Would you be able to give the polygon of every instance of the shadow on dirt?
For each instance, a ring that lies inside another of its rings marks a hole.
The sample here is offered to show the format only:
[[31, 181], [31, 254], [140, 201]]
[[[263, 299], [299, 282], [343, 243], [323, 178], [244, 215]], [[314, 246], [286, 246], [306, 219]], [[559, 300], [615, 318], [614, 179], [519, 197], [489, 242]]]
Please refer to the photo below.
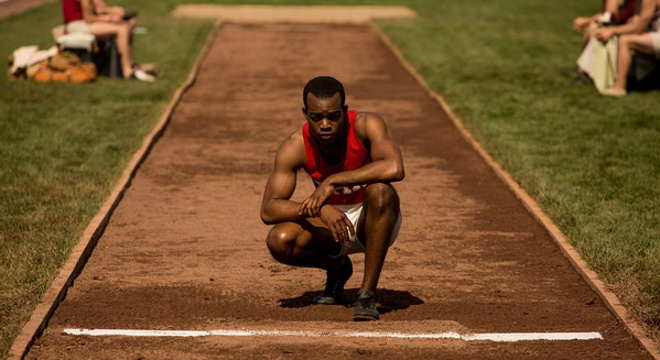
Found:
[[[377, 297], [379, 306], [378, 310], [380, 314], [384, 314], [394, 310], [400, 310], [405, 309], [413, 305], [419, 305], [425, 302], [407, 291], [403, 291], [386, 289], [379, 289]], [[298, 297], [285, 299], [279, 299], [280, 307], [287, 308], [300, 308], [314, 305], [314, 300], [317, 296], [321, 295], [322, 291], [308, 291]], [[347, 307], [352, 307], [355, 299], [357, 298], [357, 294], [358, 288], [346, 289], [344, 293], [344, 302], [341, 304]]]

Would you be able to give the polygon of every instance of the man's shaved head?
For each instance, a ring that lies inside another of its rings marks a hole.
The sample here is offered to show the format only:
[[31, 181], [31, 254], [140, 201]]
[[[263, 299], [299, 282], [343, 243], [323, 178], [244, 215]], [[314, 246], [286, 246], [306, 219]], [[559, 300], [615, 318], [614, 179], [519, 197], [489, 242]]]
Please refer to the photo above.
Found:
[[303, 100], [305, 109], [308, 109], [307, 98], [308, 92], [321, 99], [326, 98], [330, 98], [337, 93], [339, 93], [341, 97], [341, 106], [345, 106], [345, 93], [343, 85], [335, 78], [328, 76], [319, 76], [309, 81], [305, 86], [303, 92]]

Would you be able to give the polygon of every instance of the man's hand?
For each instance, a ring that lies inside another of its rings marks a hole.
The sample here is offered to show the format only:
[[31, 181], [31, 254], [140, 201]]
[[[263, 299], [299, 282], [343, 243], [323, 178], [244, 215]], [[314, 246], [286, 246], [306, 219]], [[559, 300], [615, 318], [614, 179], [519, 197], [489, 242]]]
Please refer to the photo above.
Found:
[[331, 232], [335, 241], [343, 245], [345, 243], [349, 240], [350, 236], [355, 236], [355, 229], [345, 214], [334, 206], [330, 205], [324, 205], [320, 211], [320, 217], [323, 222]]
[[610, 28], [601, 28], [600, 31], [597, 32], [596, 37], [598, 39], [603, 42], [607, 42], [614, 34], [614, 31]]
[[334, 185], [330, 185], [327, 180], [327, 179], [317, 187], [313, 194], [306, 199], [301, 203], [299, 211], [299, 215], [309, 217], [320, 217], [321, 208], [327, 199], [334, 193], [335, 189]]

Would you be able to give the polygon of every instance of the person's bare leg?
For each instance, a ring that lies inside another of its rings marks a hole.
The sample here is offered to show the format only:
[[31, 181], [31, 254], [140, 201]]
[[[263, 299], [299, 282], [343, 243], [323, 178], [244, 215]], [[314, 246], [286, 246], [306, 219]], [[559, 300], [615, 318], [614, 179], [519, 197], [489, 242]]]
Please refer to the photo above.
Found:
[[343, 294], [345, 285], [352, 275], [353, 271], [352, 264], [348, 256], [330, 257], [329, 254], [338, 254], [341, 249], [341, 245], [334, 241], [331, 233], [319, 219], [312, 218], [293, 222], [287, 222], [276, 225], [270, 232], [267, 239], [267, 245], [273, 257], [278, 261], [282, 263], [295, 266], [319, 268], [326, 270], [326, 283], [323, 292], [314, 299], [314, 303], [321, 305], [335, 305], [343, 302]]
[[332, 258], [327, 254], [337, 254], [340, 250], [341, 246], [335, 242], [329, 230], [317, 219], [309, 219], [292, 222], [286, 222], [278, 224], [271, 229], [267, 238], [267, 245], [273, 257], [280, 262], [289, 265], [304, 267], [310, 267], [333, 271], [339, 269], [344, 262], [344, 258]]
[[367, 186], [364, 199], [365, 214], [358, 225], [358, 236], [366, 241], [365, 266], [363, 281], [359, 290], [353, 317], [355, 321], [379, 320], [379, 313], [376, 306], [376, 290], [384, 262], [399, 213], [399, 199], [397, 193], [390, 184], [376, 183]]
[[618, 47], [617, 68], [617, 76], [615, 84], [613, 87], [622, 90], [626, 89], [627, 82], [627, 78], [630, 67], [632, 60], [632, 56], [629, 39], [630, 36], [624, 35], [619, 37]]
[[115, 36], [115, 39], [120, 58], [123, 75], [126, 78], [130, 77], [133, 71], [132, 68], [132, 55], [129, 41], [130, 31], [129, 26], [124, 24], [104, 22], [95, 22], [88, 25], [89, 30], [92, 35], [101, 38], [106, 38], [111, 36]]
[[627, 84], [627, 79], [630, 69], [632, 61], [632, 50], [647, 53], [653, 53], [652, 37], [647, 33], [644, 34], [624, 35], [619, 37], [617, 65], [617, 79], [614, 88], [625, 91]]
[[125, 78], [130, 77], [133, 72], [133, 63], [131, 47], [130, 38], [130, 27], [126, 24], [121, 24], [120, 30], [117, 34], [116, 40], [118, 51], [120, 54], [122, 66], [123, 74]]
[[365, 209], [364, 238], [366, 241], [365, 270], [362, 284], [358, 293], [366, 292], [375, 293], [394, 228], [399, 215], [400, 207], [398, 195], [394, 189], [390, 184], [380, 183], [376, 183], [368, 186], [365, 192]]

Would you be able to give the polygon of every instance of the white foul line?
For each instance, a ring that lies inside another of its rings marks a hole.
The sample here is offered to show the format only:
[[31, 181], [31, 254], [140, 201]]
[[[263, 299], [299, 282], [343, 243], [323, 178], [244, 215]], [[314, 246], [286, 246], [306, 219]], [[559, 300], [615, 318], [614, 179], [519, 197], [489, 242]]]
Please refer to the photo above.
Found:
[[586, 340], [603, 339], [600, 333], [595, 332], [513, 333], [489, 333], [462, 335], [455, 332], [435, 333], [409, 333], [387, 332], [357, 332], [335, 331], [297, 331], [275, 330], [219, 330], [197, 331], [161, 330], [104, 329], [63, 329], [64, 334], [80, 336], [121, 336], [144, 337], [199, 337], [212, 336], [235, 337], [264, 336], [322, 337], [356, 337], [379, 338], [426, 339], [458, 339], [466, 341], [484, 341], [507, 342], [542, 340], [556, 341], [569, 340]]

